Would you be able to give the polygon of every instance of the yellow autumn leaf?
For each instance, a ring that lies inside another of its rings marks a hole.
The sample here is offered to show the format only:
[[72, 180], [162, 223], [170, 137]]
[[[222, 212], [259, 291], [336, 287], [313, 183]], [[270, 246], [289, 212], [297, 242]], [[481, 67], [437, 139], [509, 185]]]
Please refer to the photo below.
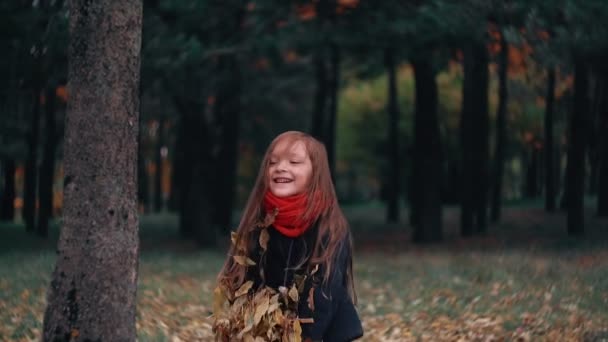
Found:
[[294, 338], [296, 342], [301, 342], [302, 329], [300, 324], [299, 320], [296, 320], [294, 323]]
[[295, 285], [296, 284], [294, 284], [289, 291], [288, 295], [293, 301], [297, 303], [299, 299], [299, 297], [297, 289]]
[[221, 312], [225, 302], [226, 302], [226, 297], [223, 292], [220, 286], [219, 286], [215, 288], [213, 296], [213, 311], [214, 315], [219, 315], [220, 311]]
[[265, 252], [267, 249], [269, 238], [269, 234], [267, 229], [265, 227], [261, 232], [259, 238], [259, 243], [261, 247]]
[[248, 257], [239, 255], [234, 255], [233, 258], [237, 264], [245, 266], [251, 266], [256, 265], [256, 263]]
[[236, 290], [235, 297], [239, 297], [245, 294], [250, 290], [253, 285], [253, 281], [246, 281], [237, 291]]
[[275, 294], [270, 300], [268, 311], [268, 313], [271, 313], [278, 309], [280, 305], [279, 300], [279, 294]]
[[259, 303], [255, 303], [256, 307], [254, 315], [254, 324], [256, 325], [260, 322], [262, 318], [267, 312], [269, 308], [270, 300], [269, 296], [264, 296]]

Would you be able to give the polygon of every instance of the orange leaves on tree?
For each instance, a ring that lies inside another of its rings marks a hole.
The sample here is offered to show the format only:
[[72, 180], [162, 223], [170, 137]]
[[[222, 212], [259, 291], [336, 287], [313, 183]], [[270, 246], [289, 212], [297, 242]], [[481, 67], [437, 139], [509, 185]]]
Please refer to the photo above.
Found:
[[297, 61], [299, 57], [295, 51], [293, 50], [289, 50], [283, 53], [283, 60], [287, 63], [292, 63]]
[[255, 60], [253, 64], [253, 68], [257, 70], [266, 70], [269, 68], [270, 64], [269, 60], [266, 58], [260, 58], [256, 60]]
[[306, 21], [314, 19], [317, 15], [315, 5], [314, 3], [306, 3], [308, 4], [296, 5], [296, 14], [299, 19], [303, 21]]
[[55, 93], [56, 97], [60, 99], [63, 103], [67, 103], [68, 98], [68, 94], [67, 87], [63, 85], [56, 87]]

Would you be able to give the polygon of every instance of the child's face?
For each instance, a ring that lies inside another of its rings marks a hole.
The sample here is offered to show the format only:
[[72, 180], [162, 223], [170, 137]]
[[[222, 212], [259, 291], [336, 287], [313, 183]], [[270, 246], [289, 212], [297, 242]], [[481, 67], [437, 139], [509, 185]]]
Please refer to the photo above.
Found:
[[290, 146], [285, 140], [277, 144], [271, 152], [270, 157], [270, 162], [267, 175], [268, 179], [269, 189], [271, 193], [278, 197], [286, 197], [302, 193], [305, 191], [312, 174], [312, 164], [304, 143], [300, 141], [295, 142]]

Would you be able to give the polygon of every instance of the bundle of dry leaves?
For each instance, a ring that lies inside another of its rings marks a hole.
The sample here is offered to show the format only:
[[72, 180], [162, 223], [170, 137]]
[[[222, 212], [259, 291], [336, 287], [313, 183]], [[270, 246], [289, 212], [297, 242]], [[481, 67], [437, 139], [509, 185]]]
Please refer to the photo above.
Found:
[[[233, 292], [226, 286], [219, 284], [214, 291], [213, 316], [213, 329], [217, 341], [234, 341], [257, 342], [266, 341], [301, 342], [302, 324], [313, 323], [312, 318], [299, 318], [297, 309], [299, 301], [307, 276], [296, 276], [291, 287], [279, 287], [278, 291], [267, 286], [259, 289], [254, 289], [254, 282], [250, 280], [242, 284], [239, 289]], [[267, 250], [269, 235], [267, 229], [273, 223], [274, 215], [269, 215], [256, 226], [261, 229], [258, 241], [263, 251]], [[243, 267], [256, 266], [255, 262], [248, 257], [244, 248], [234, 248], [238, 255], [232, 256], [235, 262]], [[314, 310], [313, 294], [314, 286], [308, 293], [308, 307]], [[237, 244], [238, 236], [233, 231], [231, 240], [233, 245]], [[317, 265], [310, 275], [314, 274], [319, 269]]]

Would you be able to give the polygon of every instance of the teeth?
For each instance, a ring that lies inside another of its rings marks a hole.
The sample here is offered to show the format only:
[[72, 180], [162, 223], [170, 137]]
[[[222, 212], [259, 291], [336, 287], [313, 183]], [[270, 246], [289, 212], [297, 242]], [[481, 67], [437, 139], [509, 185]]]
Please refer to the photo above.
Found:
[[292, 181], [290, 179], [280, 178], [279, 179], [275, 179], [275, 182], [280, 183], [287, 183]]

